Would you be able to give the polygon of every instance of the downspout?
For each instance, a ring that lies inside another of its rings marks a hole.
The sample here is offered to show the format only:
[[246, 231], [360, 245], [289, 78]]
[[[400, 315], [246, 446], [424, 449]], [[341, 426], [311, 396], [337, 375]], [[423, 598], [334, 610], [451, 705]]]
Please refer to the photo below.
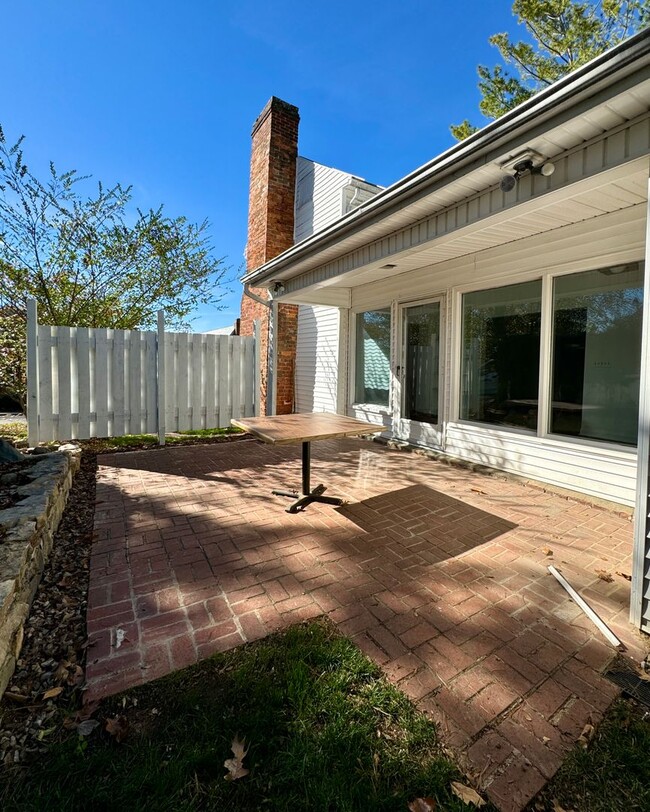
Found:
[[249, 283], [244, 283], [243, 288], [244, 295], [269, 309], [268, 327], [267, 334], [268, 336], [266, 366], [267, 364], [266, 407], [266, 411], [267, 415], [275, 413], [275, 388], [274, 384], [275, 372], [275, 355], [274, 348], [275, 322], [276, 308], [273, 307], [274, 303], [272, 299], [268, 300], [261, 297], [250, 289]]
[[268, 308], [271, 308], [272, 304], [271, 300], [264, 299], [250, 290], [249, 283], [244, 283], [243, 290], [244, 294], [256, 302], [263, 305]]

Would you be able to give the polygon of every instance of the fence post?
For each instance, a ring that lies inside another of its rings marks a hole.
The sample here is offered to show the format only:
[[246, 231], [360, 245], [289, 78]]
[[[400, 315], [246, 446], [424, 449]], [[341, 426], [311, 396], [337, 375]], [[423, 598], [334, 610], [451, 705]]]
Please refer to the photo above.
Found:
[[166, 423], [165, 382], [165, 343], [164, 320], [164, 310], [159, 310], [157, 314], [157, 421], [158, 427], [159, 445], [164, 446], [165, 444]]
[[30, 298], [27, 302], [27, 408], [28, 430], [28, 441], [31, 447], [37, 445], [39, 440], [39, 402], [38, 337], [38, 322], [37, 301]]
[[258, 319], [254, 321], [254, 416], [258, 417], [261, 413], [261, 321]]

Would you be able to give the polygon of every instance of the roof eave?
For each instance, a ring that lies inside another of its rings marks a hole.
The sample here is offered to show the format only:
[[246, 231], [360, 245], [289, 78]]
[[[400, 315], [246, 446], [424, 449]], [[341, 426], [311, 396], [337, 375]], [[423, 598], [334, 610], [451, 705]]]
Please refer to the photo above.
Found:
[[560, 105], [577, 99], [595, 84], [613, 76], [650, 52], [650, 30], [645, 30], [592, 60], [588, 63], [532, 97], [465, 140], [456, 144], [376, 195], [367, 202], [347, 215], [242, 277], [242, 283], [263, 285], [292, 263], [317, 252], [322, 247], [362, 227], [364, 223], [397, 203], [406, 204], [410, 197], [427, 185], [441, 180], [445, 175], [458, 171], [462, 164], [477, 160], [483, 152], [506, 135], [513, 141], [540, 116]]

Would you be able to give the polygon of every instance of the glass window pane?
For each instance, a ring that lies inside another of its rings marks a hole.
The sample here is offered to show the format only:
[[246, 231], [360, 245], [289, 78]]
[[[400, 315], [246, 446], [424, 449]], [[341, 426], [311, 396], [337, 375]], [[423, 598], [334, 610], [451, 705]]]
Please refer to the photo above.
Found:
[[440, 306], [438, 302], [404, 308], [405, 369], [403, 378], [404, 394], [404, 415], [406, 419], [434, 424], [438, 424], [439, 382], [439, 374]]
[[470, 420], [536, 430], [537, 418], [540, 342], [541, 280], [520, 284], [469, 293], [463, 296], [461, 395], [461, 418]]
[[642, 312], [643, 302], [643, 270], [641, 262], [561, 277], [554, 279], [554, 297], [551, 432], [556, 433], [633, 445], [637, 443]]
[[390, 307], [358, 314], [356, 320], [355, 402], [389, 407], [390, 372], [390, 348], [391, 314]]

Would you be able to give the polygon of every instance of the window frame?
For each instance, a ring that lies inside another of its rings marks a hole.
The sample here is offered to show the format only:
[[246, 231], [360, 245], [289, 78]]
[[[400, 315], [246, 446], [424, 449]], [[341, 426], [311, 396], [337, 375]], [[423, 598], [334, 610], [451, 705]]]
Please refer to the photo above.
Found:
[[[462, 426], [475, 427], [498, 433], [514, 434], [560, 444], [564, 447], [577, 446], [628, 455], [637, 452], [636, 446], [595, 439], [570, 436], [551, 432], [551, 403], [553, 321], [553, 286], [555, 278], [581, 273], [600, 270], [605, 267], [635, 262], [644, 263], [644, 258], [630, 252], [619, 253], [614, 257], [604, 257], [599, 261], [591, 258], [554, 267], [545, 271], [537, 270], [505, 275], [497, 279], [487, 279], [453, 287], [450, 292], [452, 315], [450, 376], [451, 380], [451, 390], [449, 420]], [[461, 418], [461, 404], [463, 332], [463, 296], [467, 293], [495, 289], [541, 279], [540, 361], [539, 369], [537, 430], [497, 425]]]
[[[394, 358], [395, 354], [394, 345], [395, 315], [394, 307], [392, 301], [384, 304], [376, 304], [350, 308], [349, 329], [349, 343], [350, 347], [348, 369], [348, 409], [362, 411], [375, 414], [392, 415], [393, 411], [393, 401], [395, 389], [394, 366]], [[389, 367], [390, 371], [389, 382], [388, 402], [386, 406], [356, 401], [357, 333], [357, 315], [378, 310], [390, 310], [390, 348]]]

